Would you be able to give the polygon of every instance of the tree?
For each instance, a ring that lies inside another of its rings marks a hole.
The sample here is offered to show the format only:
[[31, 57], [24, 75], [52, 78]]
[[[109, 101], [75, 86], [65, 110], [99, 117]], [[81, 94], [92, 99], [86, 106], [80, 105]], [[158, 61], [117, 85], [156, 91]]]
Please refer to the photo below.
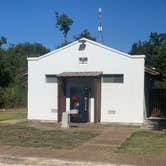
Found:
[[26, 42], [28, 43], [21, 43], [14, 45], [13, 45], [6, 50], [6, 55], [7, 53], [6, 59], [6, 63], [8, 63], [13, 72], [11, 72], [16, 74], [14, 75], [16, 75], [25, 71], [26, 73], [27, 67], [27, 57], [37, 57], [49, 52], [50, 50], [45, 47], [41, 44], [37, 43], [30, 43]]
[[22, 80], [20, 79], [21, 75], [27, 72], [27, 57], [34, 57], [42, 55], [50, 51], [50, 50], [45, 47], [41, 44], [37, 43], [19, 43], [21, 44], [11, 45], [5, 49], [0, 48], [0, 50], [3, 50], [5, 54], [2, 54], [2, 56], [0, 56], [0, 107], [6, 107], [21, 106], [26, 104], [26, 91], [25, 87], [22, 86]]
[[91, 36], [90, 32], [86, 29], [84, 30], [82, 30], [84, 31], [79, 34], [75, 36], [74, 37], [75, 40], [78, 40], [82, 38], [86, 38], [91, 40], [96, 41], [96, 38]]
[[73, 24], [73, 20], [66, 14], [64, 13], [60, 15], [59, 14], [58, 12], [55, 12], [56, 22], [56, 26], [59, 30], [63, 32], [64, 38], [64, 42], [66, 45], [67, 41], [67, 36], [71, 26]]
[[6, 52], [2, 47], [2, 45], [7, 44], [7, 39], [3, 36], [1, 36], [0, 39], [0, 59], [3, 54], [4, 56]]
[[0, 41], [0, 48], [1, 48], [3, 44], [7, 44], [7, 39], [3, 36], [1, 36]]
[[151, 67], [155, 67], [158, 71], [163, 72], [166, 74], [166, 33], [155, 33], [157, 32], [149, 34], [151, 35], [148, 41], [142, 41], [144, 42], [139, 41], [139, 42], [133, 44], [131, 49], [130, 54], [144, 54], [146, 55], [145, 64], [146, 66]]
[[[86, 38], [91, 40], [96, 41], [96, 38], [94, 37], [92, 37], [91, 33], [86, 29], [84, 30], [79, 34], [74, 36], [73, 35], [74, 40], [78, 40], [82, 38]], [[63, 42], [58, 45], [57, 48], [60, 48], [70, 43], [72, 42], [70, 42], [66, 41], [68, 42]]]

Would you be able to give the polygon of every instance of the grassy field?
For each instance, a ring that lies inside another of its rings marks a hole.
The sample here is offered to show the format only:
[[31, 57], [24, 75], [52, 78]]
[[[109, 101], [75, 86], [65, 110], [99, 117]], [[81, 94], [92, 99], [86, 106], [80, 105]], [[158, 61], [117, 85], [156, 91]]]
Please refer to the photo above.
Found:
[[165, 155], [166, 157], [166, 132], [164, 133], [160, 133], [149, 131], [136, 131], [128, 138], [127, 138], [125, 142], [121, 144], [122, 145], [118, 148], [117, 152], [121, 152], [125, 153], [136, 154], [155, 155]]
[[26, 112], [0, 112], [0, 121], [12, 119], [17, 119], [26, 118]]
[[61, 148], [71, 148], [77, 146], [82, 143], [98, 135], [98, 134], [94, 132], [82, 131], [70, 131], [70, 132], [66, 130], [56, 130], [52, 131], [48, 130], [41, 130], [36, 128], [24, 126], [14, 125], [7, 125], [9, 126], [4, 125], [0, 125], [0, 144], [5, 145], [19, 146], [26, 147], [42, 147]]

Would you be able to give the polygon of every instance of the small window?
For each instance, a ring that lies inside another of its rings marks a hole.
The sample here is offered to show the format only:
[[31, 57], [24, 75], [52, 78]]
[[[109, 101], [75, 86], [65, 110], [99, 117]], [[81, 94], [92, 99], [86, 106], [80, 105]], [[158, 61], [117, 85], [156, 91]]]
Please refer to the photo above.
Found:
[[123, 74], [111, 74], [109, 75], [104, 75], [103, 78], [103, 82], [108, 83], [123, 83], [124, 82], [124, 78]]
[[57, 81], [57, 79], [55, 75], [46, 75], [46, 82], [49, 83], [56, 83]]
[[87, 64], [88, 60], [88, 58], [86, 57], [79, 57], [79, 63], [82, 64]]

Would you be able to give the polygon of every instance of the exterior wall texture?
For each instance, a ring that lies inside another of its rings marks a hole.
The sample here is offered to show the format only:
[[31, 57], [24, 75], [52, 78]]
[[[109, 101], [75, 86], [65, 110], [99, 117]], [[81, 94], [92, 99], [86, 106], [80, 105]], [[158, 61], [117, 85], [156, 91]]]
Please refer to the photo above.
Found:
[[[79, 50], [80, 42], [75, 42], [65, 47], [38, 58], [29, 58], [28, 61], [28, 119], [45, 120], [57, 120], [57, 84], [56, 79], [54, 82], [48, 83], [46, 80], [46, 75], [54, 75], [59, 74], [63, 72], [89, 72], [96, 71], [103, 72], [103, 74], [124, 74], [124, 83], [108, 83], [102, 82], [101, 93], [101, 122], [116, 122], [139, 123], [143, 123], [143, 111], [144, 89], [144, 56], [135, 56], [128, 55], [119, 51], [111, 49], [86, 39], [86, 46], [85, 50], [81, 51]], [[88, 59], [87, 64], [79, 64], [79, 57], [87, 57]], [[91, 122], [93, 122], [93, 117], [92, 116]], [[67, 100], [68, 106], [69, 104]], [[94, 107], [93, 105], [90, 107]]]

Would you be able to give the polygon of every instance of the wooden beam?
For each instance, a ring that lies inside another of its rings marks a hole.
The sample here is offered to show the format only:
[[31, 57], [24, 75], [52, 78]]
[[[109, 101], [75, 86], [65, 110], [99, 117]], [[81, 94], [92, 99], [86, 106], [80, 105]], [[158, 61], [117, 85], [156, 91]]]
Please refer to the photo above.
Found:
[[100, 122], [101, 118], [101, 77], [97, 77], [99, 78], [95, 78], [94, 81], [94, 121], [95, 123]]
[[66, 82], [65, 84], [66, 81], [62, 79], [59, 79], [58, 77], [58, 113], [57, 118], [59, 123], [62, 119], [62, 113], [66, 111]]

